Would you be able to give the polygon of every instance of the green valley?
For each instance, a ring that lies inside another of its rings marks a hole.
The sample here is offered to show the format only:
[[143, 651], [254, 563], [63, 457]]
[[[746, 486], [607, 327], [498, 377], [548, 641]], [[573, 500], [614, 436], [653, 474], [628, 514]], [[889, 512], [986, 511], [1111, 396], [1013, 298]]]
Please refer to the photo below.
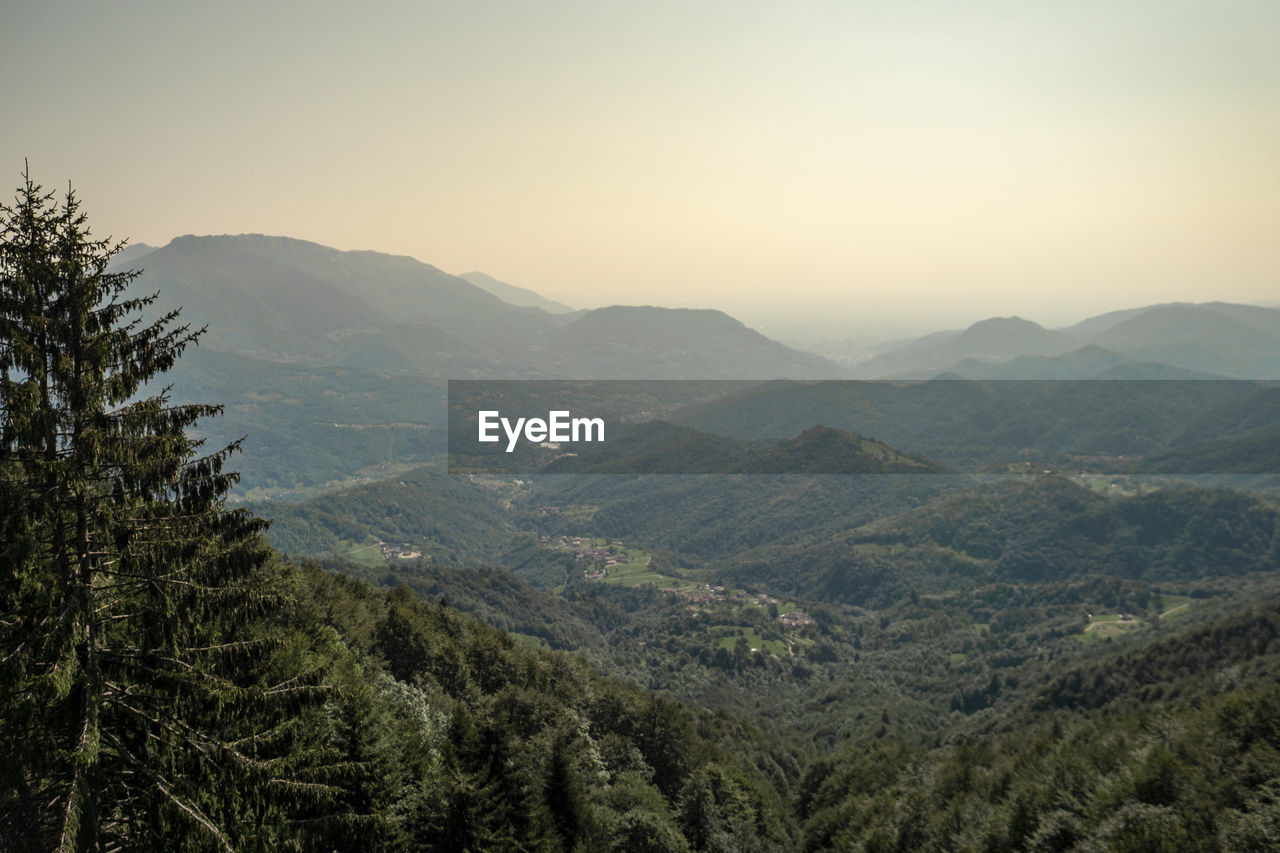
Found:
[[[716, 310], [612, 305], [581, 312], [479, 273], [464, 279], [411, 259], [262, 235], [187, 237], [133, 252], [89, 238], [73, 192], [57, 203], [28, 180], [0, 232], [0, 848], [17, 850], [670, 851], [1155, 851], [1272, 849], [1280, 832], [1280, 499], [1275, 437], [1280, 398], [1273, 384], [1275, 311], [1218, 303], [1114, 311], [1059, 331], [1009, 317], [887, 346], [860, 368], [887, 381], [855, 382], [840, 364], [784, 346]], [[478, 384], [513, 418], [598, 407], [611, 441], [570, 449], [541, 432], [456, 452], [497, 410], [464, 406]], [[214, 320], [212, 331], [175, 324], [185, 303]], [[174, 366], [173, 386], [147, 384]]]

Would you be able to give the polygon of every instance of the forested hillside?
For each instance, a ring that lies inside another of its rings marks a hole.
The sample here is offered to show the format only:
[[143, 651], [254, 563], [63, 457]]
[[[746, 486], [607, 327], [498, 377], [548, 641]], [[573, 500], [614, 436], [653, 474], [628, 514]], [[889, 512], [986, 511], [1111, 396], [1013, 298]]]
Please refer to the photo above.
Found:
[[800, 771], [793, 752], [738, 720], [697, 710], [600, 677], [575, 658], [520, 647], [505, 633], [466, 619], [444, 604], [427, 601], [406, 586], [380, 592], [360, 582], [326, 574], [312, 564], [297, 573], [297, 624], [333, 637], [335, 683], [333, 743], [361, 767], [359, 793], [370, 818], [347, 836], [346, 849], [522, 849], [574, 850], [793, 849], [798, 836], [784, 800]]
[[1280, 612], [1274, 599], [1265, 604], [1190, 631], [1079, 666], [1056, 678], [985, 731], [932, 750], [897, 747], [852, 748], [810, 765], [800, 786], [798, 817], [805, 822], [805, 850], [851, 849], [1126, 850], [1130, 851], [1271, 850], [1280, 827], [1277, 797], [1280, 702]]
[[[138, 317], [156, 298], [130, 296], [136, 273], [107, 271], [120, 245], [91, 238], [72, 190], [57, 201], [28, 178], [12, 207], [0, 207], [0, 398], [3, 414], [0, 448], [0, 594], [0, 846], [7, 850], [85, 851], [122, 849], [575, 850], [792, 849], [797, 832], [784, 798], [801, 770], [792, 749], [760, 734], [744, 721], [700, 710], [600, 677], [578, 658], [521, 647], [509, 636], [400, 586], [389, 592], [278, 559], [261, 536], [268, 523], [225, 500], [237, 476], [223, 467], [239, 446], [205, 447], [192, 428], [221, 409], [139, 392], [201, 338], [171, 311], [150, 322]], [[472, 495], [471, 508], [491, 508], [467, 527], [458, 511], [436, 542], [460, 562], [491, 553], [476, 544], [505, 529], [499, 502]], [[427, 512], [464, 496], [439, 494]]]
[[[644, 421], [626, 426], [614, 454], [581, 452], [532, 475], [444, 473], [413, 465], [440, 440], [444, 421], [414, 421], [406, 394], [440, 394], [410, 375], [323, 359], [395, 354], [337, 334], [314, 342], [313, 360], [277, 363], [230, 404], [267, 441], [258, 496], [303, 498], [289, 469], [311, 456], [308, 484], [362, 470], [360, 482], [295, 501], [231, 502], [239, 439], [202, 426], [222, 408], [187, 397], [233, 389], [267, 350], [195, 360], [183, 397], [156, 383], [203, 335], [136, 294], [137, 276], [107, 263], [120, 246], [90, 238], [72, 191], [57, 201], [29, 180], [1, 221], [0, 346], [0, 848], [18, 850], [755, 851], [814, 850], [1267, 850], [1280, 830], [1280, 505], [1268, 476], [1277, 394], [1263, 383], [1054, 383], [751, 384], [715, 396], [688, 384], [665, 398], [648, 382], [608, 401]], [[138, 256], [192, 287], [209, 257], [228, 261], [217, 280], [259, 297], [265, 322], [311, 322], [306, 289], [320, 286], [363, 323], [420, 290], [436, 301], [494, 311], [516, 331], [531, 314], [409, 259], [369, 258], [271, 238], [194, 240]], [[735, 339], [777, 356], [777, 346], [724, 317], [693, 312], [672, 318], [654, 365], [679, 362], [678, 342], [704, 327], [724, 334], [701, 344], [719, 373], [730, 369]], [[1134, 476], [1126, 448], [1166, 466], [1249, 463], [1250, 488], [1204, 488], [1177, 476]], [[586, 329], [628, 360], [648, 344], [619, 310], [552, 324]], [[276, 294], [255, 294], [245, 271], [283, 266]], [[388, 274], [387, 290], [364, 300], [357, 284], [369, 262]], [[1016, 324], [1003, 331], [1055, 353], [1064, 341]], [[946, 465], [883, 438], [943, 451]], [[665, 461], [671, 474], [612, 474]], [[1101, 448], [1103, 472], [1074, 466]]]
[[[1274, 724], [1275, 606], [1280, 514], [1267, 498], [1223, 490], [1148, 486], [1142, 493], [1100, 491], [1063, 477], [1005, 478], [982, 484], [956, 477], [659, 476], [651, 477], [555, 475], [519, 484], [501, 477], [475, 480], [471, 488], [503, 503], [510, 523], [538, 537], [528, 546], [538, 559], [495, 558], [504, 569], [468, 570], [397, 558], [377, 567], [335, 567], [447, 601], [533, 645], [577, 651], [599, 670], [675, 699], [746, 718], [794, 751], [804, 777], [785, 790], [802, 849], [1068, 849], [1080, 842], [1121, 849], [1211, 849], [1252, 844], [1270, 832], [1266, 761], [1277, 742], [1229, 734], [1229, 714]], [[1175, 756], [1179, 775], [1223, 767], [1207, 786], [1172, 782], [1158, 749]]]

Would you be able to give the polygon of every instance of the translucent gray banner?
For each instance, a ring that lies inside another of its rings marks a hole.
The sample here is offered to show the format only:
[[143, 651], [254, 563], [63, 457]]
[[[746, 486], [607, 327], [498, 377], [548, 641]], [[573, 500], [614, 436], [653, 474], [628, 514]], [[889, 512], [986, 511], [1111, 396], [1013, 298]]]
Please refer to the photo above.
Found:
[[1274, 475], [1280, 472], [1280, 386], [1273, 382], [1201, 380], [1010, 380], [978, 381], [941, 379], [924, 381], [450, 381], [449, 386], [449, 470], [455, 473], [530, 474], [1019, 474], [1053, 472], [1116, 475]]

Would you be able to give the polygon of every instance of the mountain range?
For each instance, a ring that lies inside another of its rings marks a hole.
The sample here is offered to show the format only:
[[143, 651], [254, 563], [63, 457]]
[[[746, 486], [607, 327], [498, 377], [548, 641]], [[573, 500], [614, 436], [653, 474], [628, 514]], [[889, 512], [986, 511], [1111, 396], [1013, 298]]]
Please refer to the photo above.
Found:
[[617, 305], [582, 312], [477, 271], [455, 276], [411, 258], [366, 251], [344, 252], [293, 238], [239, 235], [178, 237], [163, 247], [129, 246], [115, 260], [117, 268], [143, 268], [134, 292], [160, 292], [157, 309], [184, 308], [184, 320], [210, 328], [201, 346], [272, 361], [408, 373], [430, 378], [715, 378], [930, 378], [946, 373], [968, 378], [1272, 378], [1280, 374], [1280, 309], [1220, 302], [1163, 304], [1108, 312], [1056, 330], [1019, 317], [988, 318], [961, 330], [939, 332], [882, 346], [876, 355], [849, 368], [771, 340], [720, 311]]
[[[1015, 379], [1134, 379], [1269, 378], [1280, 374], [1280, 310], [1222, 303], [1156, 305], [1103, 314], [1057, 330], [1015, 317], [986, 319], [969, 327], [893, 344], [852, 369], [772, 340], [720, 311], [620, 305], [581, 312], [477, 271], [458, 277], [411, 258], [366, 251], [340, 251], [300, 239], [252, 235], [179, 237], [159, 248], [138, 243], [115, 257], [114, 268], [143, 270], [132, 286], [133, 295], [159, 293], [152, 312], [182, 309], [182, 319], [208, 331], [171, 376], [179, 400], [223, 400], [226, 416], [208, 423], [209, 439], [223, 444], [245, 435], [242, 494], [287, 500], [322, 488], [384, 476], [440, 458], [445, 451], [445, 381], [463, 378], [749, 379], [920, 378]], [[812, 398], [781, 409], [774, 393], [750, 437], [734, 433], [733, 425], [690, 418], [683, 424], [739, 437], [789, 438], [820, 423], [857, 431], [955, 463], [936, 443], [842, 413]], [[1199, 440], [1258, 440], [1237, 432]], [[910, 404], [888, 420], [909, 426]], [[983, 402], [964, 399], [977, 418]], [[786, 430], [764, 429], [782, 417]], [[1184, 447], [1185, 443], [1159, 445], [1161, 451]]]
[[[432, 378], [817, 378], [843, 375], [838, 365], [770, 340], [719, 311], [617, 305], [586, 312], [552, 314], [540, 307], [514, 304], [465, 279], [407, 257], [360, 251], [345, 252], [296, 239], [258, 235], [178, 237], [162, 248], [126, 254], [117, 266], [143, 269], [134, 286], [137, 293], [160, 292], [155, 310], [183, 309], [183, 320], [210, 328], [201, 346], [272, 361], [406, 373]], [[472, 277], [495, 289], [495, 280], [472, 273]], [[510, 285], [496, 291], [511, 297]]]
[[1020, 317], [989, 318], [960, 331], [941, 332], [894, 344], [855, 366], [852, 373], [859, 378], [929, 378], [946, 373], [974, 379], [1189, 378], [1237, 378], [1270, 379], [1280, 375], [1280, 310], [1218, 301], [1200, 304], [1172, 303], [1105, 313], [1063, 329], [1048, 329]]
[[288, 500], [316, 489], [359, 481], [441, 457], [444, 452], [445, 382], [461, 378], [582, 378], [707, 379], [841, 376], [839, 365], [770, 340], [720, 311], [618, 305], [580, 313], [477, 273], [468, 274], [482, 286], [411, 258], [363, 251], [345, 252], [289, 237], [243, 236], [182, 236], [161, 247], [130, 245], [115, 258], [113, 269], [141, 269], [129, 295], [158, 294], [151, 315], [181, 309], [183, 321], [208, 330], [166, 381], [174, 384], [177, 402], [217, 399], [225, 403], [225, 416], [205, 424], [209, 441], [220, 445], [248, 435], [238, 467], [246, 472], [239, 494]]

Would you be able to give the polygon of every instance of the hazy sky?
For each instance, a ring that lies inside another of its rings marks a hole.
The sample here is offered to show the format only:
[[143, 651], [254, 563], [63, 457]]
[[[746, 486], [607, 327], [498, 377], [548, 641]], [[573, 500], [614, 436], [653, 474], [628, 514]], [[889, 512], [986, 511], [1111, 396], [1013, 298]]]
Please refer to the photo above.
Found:
[[756, 323], [770, 306], [855, 327], [919, 312], [928, 325], [956, 326], [996, 313], [1061, 324], [1104, 310], [1177, 299], [1280, 302], [1280, 1], [921, 0], [917, 2], [465, 2], [339, 3], [33, 2], [5, 0], [0, 9], [0, 168], [17, 187], [24, 157], [45, 186], [76, 184], [96, 231], [158, 245], [180, 234], [260, 232], [409, 255], [456, 273], [475, 269], [586, 306], [619, 302], [720, 307]]

